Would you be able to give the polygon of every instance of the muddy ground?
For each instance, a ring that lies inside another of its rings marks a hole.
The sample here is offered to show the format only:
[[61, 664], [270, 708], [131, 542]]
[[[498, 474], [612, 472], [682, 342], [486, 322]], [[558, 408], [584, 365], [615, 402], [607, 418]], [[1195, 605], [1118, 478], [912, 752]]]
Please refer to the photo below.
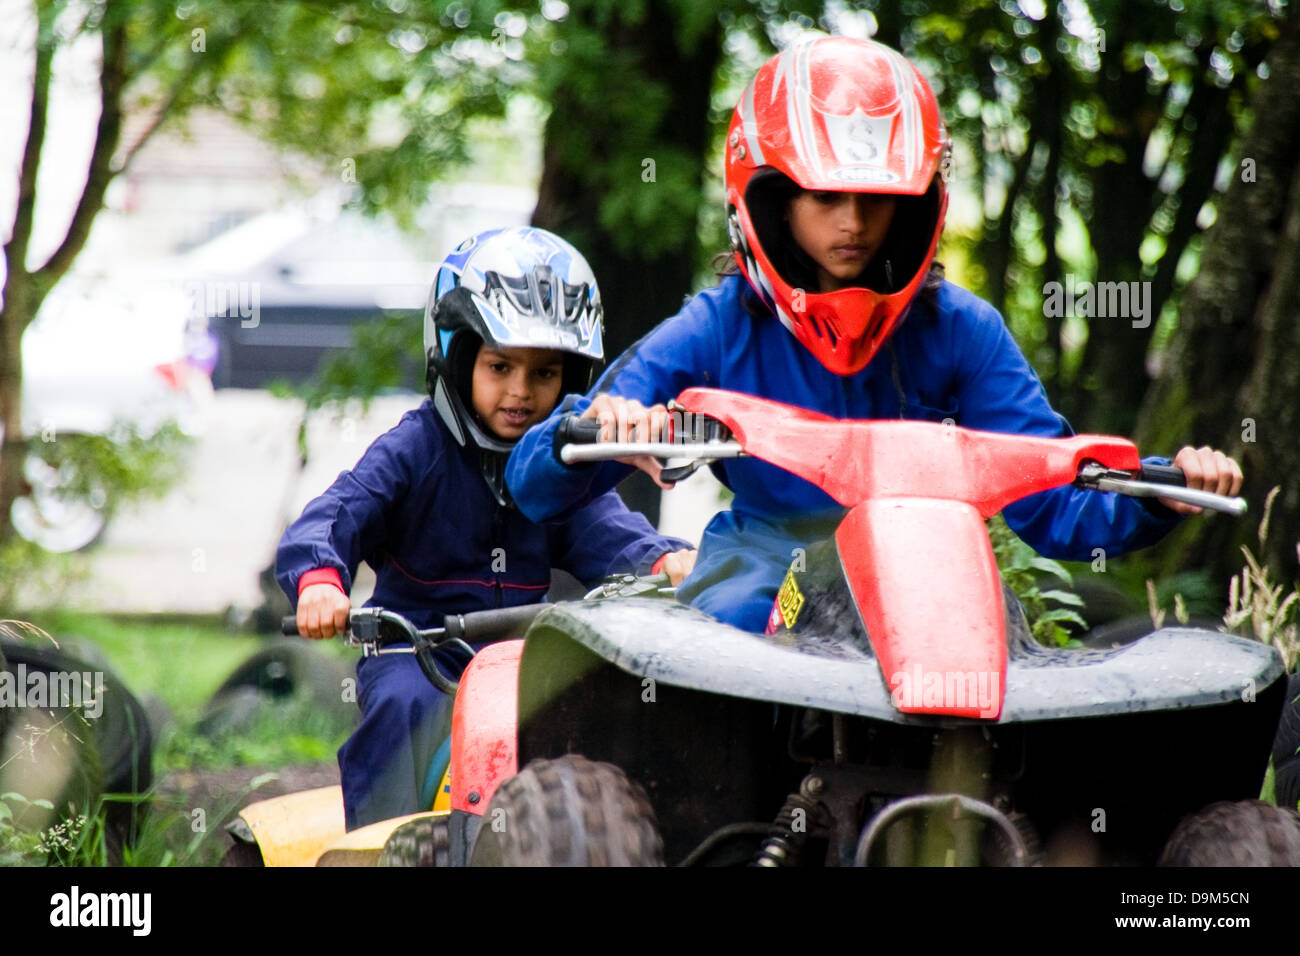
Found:
[[[237, 767], [218, 770], [193, 770], [175, 771], [162, 778], [156, 789], [157, 807], [164, 813], [179, 813], [193, 821], [198, 819], [195, 810], [201, 810], [207, 836], [191, 863], [195, 865], [217, 865], [231, 841], [223, 828], [243, 806], [256, 801], [294, 792], [338, 784], [340, 780], [337, 762], [332, 761], [279, 768], [271, 771], [263, 767]], [[175, 847], [184, 841], [169, 832], [168, 845]], [[253, 782], [270, 774], [276, 775], [253, 788]], [[180, 834], [185, 835], [182, 820]]]

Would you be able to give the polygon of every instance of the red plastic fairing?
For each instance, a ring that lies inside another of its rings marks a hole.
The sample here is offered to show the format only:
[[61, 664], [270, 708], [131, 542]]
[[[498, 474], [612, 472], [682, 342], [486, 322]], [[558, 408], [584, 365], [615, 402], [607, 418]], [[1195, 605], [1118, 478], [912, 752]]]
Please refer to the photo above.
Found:
[[1141, 464], [1133, 443], [1110, 437], [1041, 438], [976, 431], [925, 422], [889, 421], [839, 421], [820, 414], [732, 392], [693, 387], [677, 399], [689, 411], [713, 416], [728, 426], [747, 452], [811, 481], [851, 510], [835, 533], [845, 573], [896, 707], [905, 712], [997, 719], [1001, 712], [1006, 676], [1005, 617], [997, 567], [983, 522], [1008, 504], [1033, 493], [1072, 483], [1083, 460], [1091, 459], [1111, 468], [1135, 472]]
[[1130, 441], [1104, 436], [1078, 436], [1071, 438], [1044, 438], [960, 429], [928, 422], [898, 421], [839, 421], [817, 413], [737, 393], [705, 388], [690, 388], [677, 399], [688, 411], [711, 415], [726, 424], [749, 454], [784, 468], [818, 486], [848, 508], [874, 497], [920, 497], [969, 502], [985, 517], [991, 517], [1008, 504], [1030, 494], [1071, 483], [1084, 459], [1093, 459], [1110, 468], [1135, 471], [1141, 466], [1137, 449]]
[[512, 640], [489, 645], [478, 652], [463, 674], [457, 692], [452, 724], [450, 771], [450, 804], [452, 809], [482, 815], [497, 786], [517, 771], [517, 695], [519, 660], [524, 640]]
[[873, 499], [850, 510], [835, 537], [845, 572], [895, 706], [905, 712], [997, 719], [1001, 714], [1006, 674], [1005, 616], [998, 571], [984, 523], [975, 509], [966, 503], [912, 498]]

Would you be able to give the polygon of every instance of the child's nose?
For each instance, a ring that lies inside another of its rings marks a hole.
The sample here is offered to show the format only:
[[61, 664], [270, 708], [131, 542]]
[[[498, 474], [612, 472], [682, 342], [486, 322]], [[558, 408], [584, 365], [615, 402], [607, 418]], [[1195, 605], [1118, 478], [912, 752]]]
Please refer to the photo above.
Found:
[[878, 207], [876, 197], [868, 194], [854, 194], [850, 193], [843, 204], [846, 223], [856, 229], [862, 229], [873, 219]]
[[530, 378], [526, 370], [517, 370], [509, 377], [508, 388], [510, 393], [516, 395], [525, 397], [531, 393], [531, 385]]

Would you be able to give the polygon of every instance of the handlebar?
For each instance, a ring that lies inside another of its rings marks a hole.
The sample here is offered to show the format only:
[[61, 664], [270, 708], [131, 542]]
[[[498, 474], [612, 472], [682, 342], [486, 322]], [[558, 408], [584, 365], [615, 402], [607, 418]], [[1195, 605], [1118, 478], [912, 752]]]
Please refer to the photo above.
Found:
[[599, 421], [593, 418], [583, 418], [573, 415], [566, 415], [561, 420], [556, 432], [555, 442], [558, 447], [568, 444], [594, 444], [598, 442], [601, 428]]
[[1181, 469], [1173, 466], [1143, 465], [1135, 475], [1128, 472], [1111, 470], [1095, 463], [1086, 463], [1080, 467], [1076, 486], [1102, 491], [1110, 491], [1135, 497], [1151, 498], [1164, 497], [1187, 504], [1239, 517], [1246, 513], [1248, 506], [1244, 498], [1223, 496], [1211, 492], [1186, 488], [1186, 475]]
[[[400, 653], [414, 654], [427, 678], [441, 691], [454, 696], [459, 682], [446, 676], [437, 666], [434, 651], [443, 647], [456, 647], [472, 657], [474, 652], [468, 642], [482, 643], [513, 638], [526, 628], [538, 614], [550, 605], [539, 603], [508, 608], [486, 610], [464, 614], [447, 615], [441, 628], [419, 629], [407, 618], [397, 612], [375, 607], [352, 608], [348, 617], [348, 645], [362, 647], [363, 656]], [[281, 633], [290, 636], [300, 635], [295, 616], [284, 616], [281, 622]], [[392, 638], [395, 631], [402, 636]]]
[[[555, 432], [557, 456], [564, 464], [601, 461], [645, 455], [665, 459], [686, 459], [692, 464], [665, 471], [665, 477], [672, 482], [685, 477], [699, 465], [707, 461], [748, 456], [744, 446], [730, 437], [720, 422], [705, 415], [696, 416], [708, 423], [705, 429], [696, 428], [693, 434], [673, 435], [676, 440], [667, 442], [599, 442], [600, 427], [595, 420], [566, 416]], [[1079, 468], [1075, 483], [1078, 487], [1139, 497], [1161, 497], [1239, 517], [1247, 512], [1247, 503], [1240, 497], [1228, 497], [1205, 491], [1186, 488], [1186, 475], [1176, 466], [1142, 465], [1136, 473], [1108, 469], [1094, 462], [1086, 462]]]
[[729, 440], [725, 427], [715, 419], [697, 415], [693, 428], [674, 428], [670, 430], [670, 440], [654, 442], [601, 442], [599, 421], [567, 414], [560, 422], [555, 432], [555, 446], [558, 459], [566, 464], [610, 460], [616, 458], [643, 455], [667, 459], [685, 459], [695, 461], [742, 457], [747, 454], [738, 442]]

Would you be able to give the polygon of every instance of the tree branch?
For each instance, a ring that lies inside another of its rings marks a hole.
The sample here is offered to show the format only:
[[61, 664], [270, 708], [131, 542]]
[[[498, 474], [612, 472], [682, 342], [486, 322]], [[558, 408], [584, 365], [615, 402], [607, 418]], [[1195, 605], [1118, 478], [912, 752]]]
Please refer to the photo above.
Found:
[[1198, 230], [1196, 225], [1201, 207], [1212, 192], [1223, 146], [1232, 136], [1232, 118], [1228, 109], [1229, 91], [1215, 87], [1197, 106], [1196, 112], [1188, 114], [1197, 117], [1198, 125], [1196, 137], [1183, 161], [1184, 177], [1178, 193], [1179, 203], [1173, 224], [1166, 238], [1166, 249], [1158, 264], [1152, 287], [1151, 309], [1154, 316], [1159, 316], [1166, 300], [1172, 292], [1181, 255]]
[[53, 286], [67, 271], [86, 243], [95, 218], [102, 206], [107, 188], [114, 175], [112, 161], [120, 137], [122, 121], [122, 95], [126, 80], [126, 57], [127, 53], [125, 11], [117, 7], [116, 0], [108, 0], [101, 29], [103, 49], [100, 85], [101, 111], [90, 161], [87, 180], [64, 239], [49, 260], [34, 273], [44, 291]]
[[27, 136], [20, 166], [18, 199], [9, 239], [4, 245], [2, 253], [6, 272], [4, 285], [9, 285], [9, 279], [18, 274], [27, 274], [26, 260], [33, 225], [38, 169], [46, 131], [48, 102], [51, 79], [52, 45], [42, 42], [42, 31], [38, 24], [35, 70]]
[[120, 156], [113, 165], [116, 172], [120, 172], [128, 168], [141, 148], [147, 143], [162, 123], [172, 111], [182, 92], [188, 88], [199, 71], [199, 60], [192, 59], [189, 66], [184, 70], [160, 106], [153, 114], [143, 130], [135, 140]]

